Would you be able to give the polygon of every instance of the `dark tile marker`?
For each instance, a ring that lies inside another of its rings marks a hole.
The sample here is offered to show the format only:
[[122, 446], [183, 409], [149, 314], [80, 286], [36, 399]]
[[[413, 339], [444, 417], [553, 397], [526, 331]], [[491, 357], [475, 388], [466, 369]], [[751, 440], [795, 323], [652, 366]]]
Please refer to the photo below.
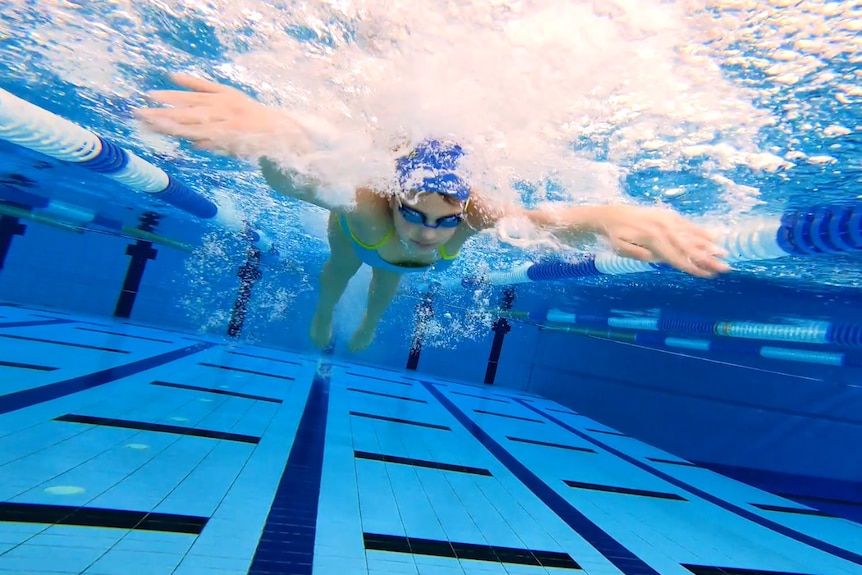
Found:
[[[147, 262], [156, 258], [158, 251], [152, 248], [152, 242], [139, 239], [134, 245], [127, 246], [126, 252], [131, 258], [124, 281], [122, 290], [115, 307], [114, 317], [129, 318], [139, 290]], [[161, 216], [154, 212], [146, 211], [140, 218], [139, 229], [146, 232], [153, 232]]]
[[434, 316], [433, 300], [439, 289], [438, 284], [432, 284], [428, 291], [424, 294], [422, 300], [416, 305], [416, 324], [407, 362], [406, 369], [415, 371], [418, 367], [419, 360], [421, 355], [423, 334], [426, 325]]
[[[484, 379], [484, 383], [488, 385], [492, 385], [495, 379], [505, 337], [511, 330], [511, 326], [505, 317], [499, 317], [494, 324], [492, 330], [495, 334], [490, 353]], [[513, 287], [510, 286], [505, 288], [501, 305], [502, 310], [507, 311], [511, 309], [515, 299], [515, 292]]]
[[204, 517], [126, 510], [25, 503], [1, 502], [0, 507], [0, 522], [35, 523], [54, 525], [67, 525], [165, 532], [196, 535], [201, 533], [209, 518]]
[[420, 555], [508, 564], [516, 564], [559, 568], [560, 569], [582, 569], [567, 553], [503, 547], [460, 542], [368, 533], [363, 533], [365, 549]]
[[14, 236], [23, 236], [26, 230], [26, 225], [20, 223], [19, 219], [11, 216], [4, 215], [0, 217], [0, 269], [2, 269], [7, 255], [12, 243]]
[[240, 285], [229, 322], [228, 335], [232, 337], [238, 337], [242, 330], [247, 312], [247, 308], [254, 286], [262, 277], [260, 266], [261, 251], [251, 243], [251, 232], [246, 232], [249, 244], [246, 250], [246, 260], [238, 270], [237, 275], [240, 279]]

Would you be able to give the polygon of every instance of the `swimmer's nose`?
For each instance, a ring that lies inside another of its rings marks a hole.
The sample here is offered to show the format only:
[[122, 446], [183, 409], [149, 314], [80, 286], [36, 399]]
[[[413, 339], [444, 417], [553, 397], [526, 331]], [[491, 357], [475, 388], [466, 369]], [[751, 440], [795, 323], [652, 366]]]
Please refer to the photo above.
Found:
[[429, 242], [435, 240], [437, 235], [437, 230], [430, 228], [424, 227], [420, 233], [420, 237], [422, 241], [427, 241]]

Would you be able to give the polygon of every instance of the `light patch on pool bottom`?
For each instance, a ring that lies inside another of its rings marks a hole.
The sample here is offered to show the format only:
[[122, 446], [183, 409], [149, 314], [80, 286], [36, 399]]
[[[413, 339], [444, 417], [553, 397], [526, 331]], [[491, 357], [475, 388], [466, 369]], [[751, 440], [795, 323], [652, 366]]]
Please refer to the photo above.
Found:
[[171, 421], [180, 422], [186, 422], [189, 420], [187, 419], [188, 418], [176, 416], [178, 417], [170, 417]]
[[85, 492], [85, 488], [78, 486], [52, 486], [44, 489], [44, 492], [53, 495], [76, 495], [81, 494]]
[[198, 401], [203, 402], [207, 402], [205, 403], [211, 402], [214, 400], [210, 398], [199, 398]]
[[126, 444], [125, 447], [136, 450], [145, 450], [149, 449], [149, 445], [138, 443], [129, 443], [131, 444]]

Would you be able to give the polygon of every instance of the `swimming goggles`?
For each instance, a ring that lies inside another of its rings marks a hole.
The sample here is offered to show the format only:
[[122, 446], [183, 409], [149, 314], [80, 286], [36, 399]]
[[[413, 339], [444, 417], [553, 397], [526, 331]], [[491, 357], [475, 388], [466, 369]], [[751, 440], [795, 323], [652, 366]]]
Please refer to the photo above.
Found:
[[450, 215], [442, 217], [436, 220], [436, 223], [428, 223], [428, 219], [426, 214], [422, 212], [406, 206], [399, 200], [398, 204], [398, 209], [405, 221], [414, 224], [420, 224], [429, 228], [447, 228], [449, 229], [458, 227], [464, 219], [463, 213]]

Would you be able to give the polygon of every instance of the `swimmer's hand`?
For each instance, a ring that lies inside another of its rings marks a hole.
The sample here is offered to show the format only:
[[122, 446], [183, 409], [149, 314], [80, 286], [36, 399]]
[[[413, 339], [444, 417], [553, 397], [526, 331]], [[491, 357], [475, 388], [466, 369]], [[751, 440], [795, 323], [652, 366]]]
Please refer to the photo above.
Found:
[[695, 276], [709, 278], [730, 270], [730, 266], [719, 258], [727, 257], [726, 252], [715, 244], [712, 234], [669, 209], [615, 205], [592, 207], [595, 211], [594, 229], [608, 239], [613, 249], [622, 256], [648, 262], [664, 262]]
[[173, 74], [170, 79], [185, 90], [159, 90], [150, 92], [148, 96], [155, 103], [166, 107], [143, 108], [136, 111], [136, 116], [156, 132], [190, 141], [196, 148], [225, 153], [232, 156], [251, 159], [257, 159], [266, 155], [274, 146], [289, 147], [293, 153], [304, 153], [315, 148], [314, 136], [304, 124], [284, 111], [268, 107], [236, 89], [186, 74]]

